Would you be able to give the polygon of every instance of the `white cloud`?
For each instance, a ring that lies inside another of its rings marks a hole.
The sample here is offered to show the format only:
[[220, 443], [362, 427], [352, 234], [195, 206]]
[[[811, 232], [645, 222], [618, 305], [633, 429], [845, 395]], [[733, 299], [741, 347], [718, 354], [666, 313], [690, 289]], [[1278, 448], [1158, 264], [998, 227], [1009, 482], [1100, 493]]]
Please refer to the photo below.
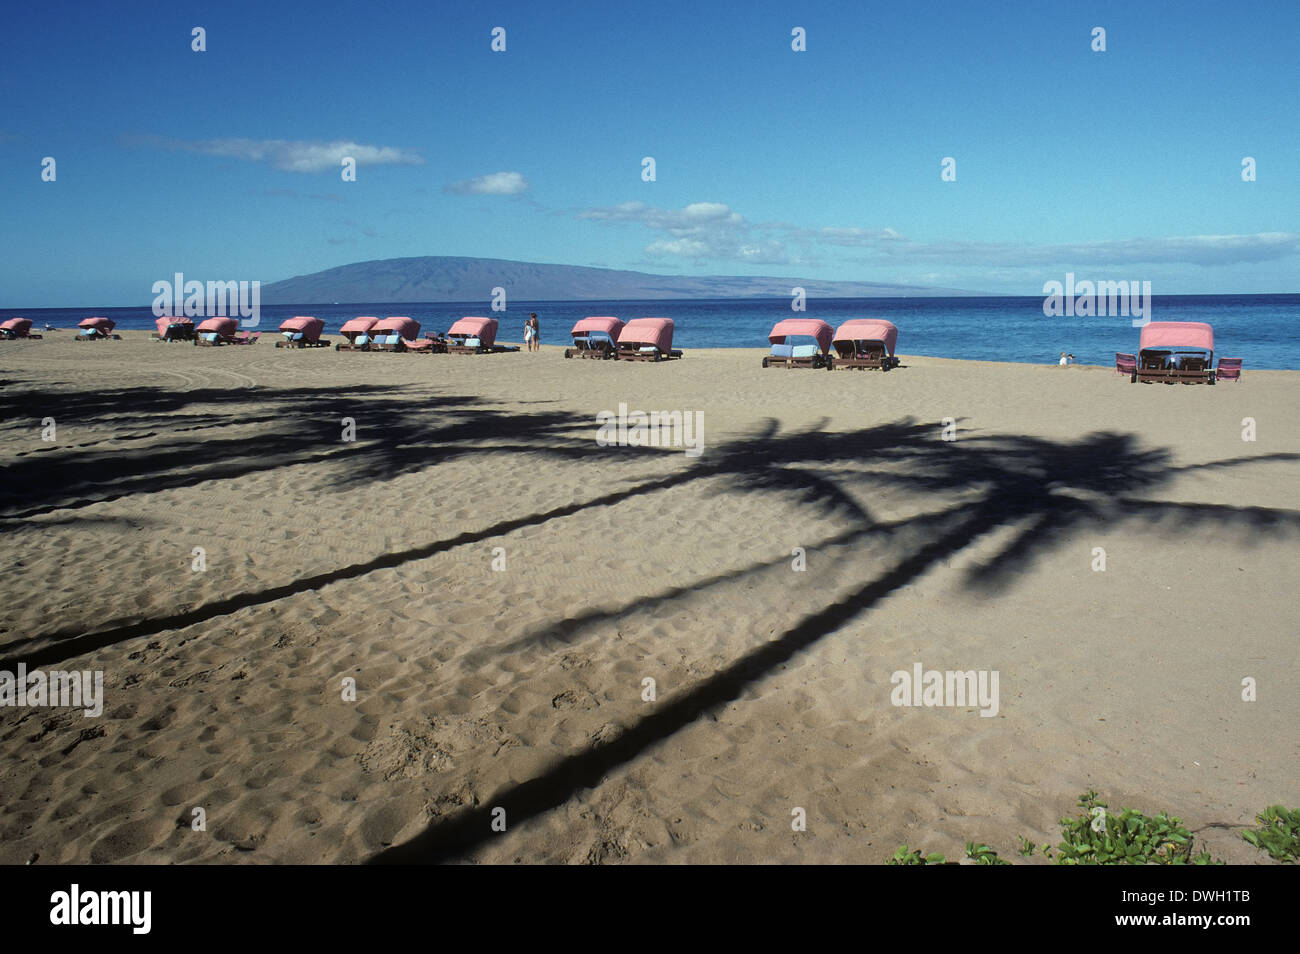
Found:
[[513, 195], [525, 192], [529, 189], [529, 184], [525, 176], [518, 172], [507, 171], [494, 173], [454, 183], [444, 187], [443, 192], [462, 195]]
[[635, 201], [617, 205], [580, 211], [577, 218], [604, 223], [637, 225], [668, 236], [653, 240], [643, 248], [650, 257], [683, 259], [696, 262], [719, 261], [771, 264], [807, 264], [823, 252], [834, 249], [855, 249], [865, 254], [850, 260], [860, 264], [924, 263], [1009, 269], [1081, 266], [1186, 265], [1209, 266], [1267, 262], [1300, 254], [1300, 233], [1275, 232], [1240, 235], [1200, 235], [1126, 239], [1044, 245], [967, 241], [916, 242], [892, 228], [834, 227], [805, 227], [783, 222], [751, 223], [723, 202], [696, 202], [679, 209], [660, 209]]
[[639, 202], [627, 202], [611, 207], [587, 209], [577, 214], [580, 219], [610, 223], [639, 224], [656, 231], [666, 232], [671, 237], [650, 242], [643, 250], [653, 258], [675, 258], [699, 261], [717, 260], [769, 264], [789, 264], [791, 260], [781, 242], [759, 234], [768, 227], [753, 225], [724, 203], [696, 202], [679, 209], [658, 209]]
[[318, 141], [262, 140], [243, 138], [225, 138], [205, 140], [177, 140], [154, 136], [122, 137], [125, 144], [183, 151], [266, 163], [279, 170], [299, 172], [337, 171], [345, 157], [354, 159], [358, 166], [373, 165], [422, 165], [425, 160], [415, 152], [393, 147], [367, 145], [348, 140]]

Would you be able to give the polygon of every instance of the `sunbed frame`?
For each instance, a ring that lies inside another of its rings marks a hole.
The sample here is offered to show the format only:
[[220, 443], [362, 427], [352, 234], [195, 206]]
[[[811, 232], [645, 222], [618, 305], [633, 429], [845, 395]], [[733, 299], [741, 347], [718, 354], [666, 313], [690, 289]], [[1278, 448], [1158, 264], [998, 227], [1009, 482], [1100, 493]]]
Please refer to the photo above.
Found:
[[783, 368], [787, 369], [800, 368], [819, 369], [824, 368], [828, 370], [832, 369], [831, 356], [822, 354], [816, 354], [811, 356], [801, 357], [781, 357], [770, 355], [763, 357], [762, 368]]
[[679, 358], [683, 357], [683, 352], [679, 350], [662, 351], [656, 348], [655, 352], [639, 352], [640, 342], [631, 342], [626, 348], [620, 341], [616, 355], [618, 360], [627, 361], [641, 361], [656, 362]]
[[1197, 368], [1169, 369], [1163, 367], [1163, 359], [1171, 353], [1164, 351], [1155, 353], [1159, 358], [1151, 356], [1151, 352], [1140, 353], [1138, 369], [1132, 373], [1131, 383], [1200, 384], [1215, 384], [1215, 373], [1208, 360], [1194, 359], [1193, 363], [1203, 365]]
[[835, 342], [837, 354], [831, 357], [831, 368], [858, 369], [877, 369], [885, 371], [900, 364], [897, 356], [888, 356], [883, 345], [871, 346], [858, 350], [850, 341], [847, 347], [840, 348], [844, 342]]
[[564, 354], [565, 359], [575, 357], [579, 358], [603, 360], [614, 359], [618, 357], [615, 347], [606, 342], [600, 342], [598, 346], [592, 347], [583, 339], [575, 339], [575, 346], [565, 349]]

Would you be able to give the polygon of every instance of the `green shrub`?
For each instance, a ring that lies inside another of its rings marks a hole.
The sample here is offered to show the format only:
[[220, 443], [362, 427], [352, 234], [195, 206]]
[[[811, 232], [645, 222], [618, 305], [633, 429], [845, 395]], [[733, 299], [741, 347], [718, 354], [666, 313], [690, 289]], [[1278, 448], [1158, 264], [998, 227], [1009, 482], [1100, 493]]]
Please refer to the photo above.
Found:
[[1261, 827], [1254, 829], [1248, 829], [1242, 833], [1242, 838], [1255, 847], [1265, 851], [1274, 859], [1286, 863], [1294, 863], [1300, 860], [1300, 811], [1290, 811], [1279, 804], [1268, 808], [1255, 818]]
[[1224, 863], [1212, 859], [1207, 851], [1193, 854], [1193, 836], [1180, 820], [1165, 813], [1150, 818], [1132, 809], [1124, 809], [1118, 814], [1111, 813], [1093, 790], [1079, 797], [1079, 806], [1085, 810], [1079, 817], [1061, 819], [1063, 839], [1054, 857], [1057, 864], [1071, 865], [1088, 864], [1192, 864], [1203, 865]]

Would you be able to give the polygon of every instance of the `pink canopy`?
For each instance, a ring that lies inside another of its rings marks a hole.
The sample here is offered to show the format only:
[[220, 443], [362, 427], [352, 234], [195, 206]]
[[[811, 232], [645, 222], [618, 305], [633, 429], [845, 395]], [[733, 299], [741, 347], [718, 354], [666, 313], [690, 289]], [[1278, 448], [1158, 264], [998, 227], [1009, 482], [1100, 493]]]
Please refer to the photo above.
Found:
[[616, 317], [586, 317], [579, 320], [573, 327], [571, 331], [572, 336], [584, 335], [593, 332], [599, 332], [608, 334], [614, 342], [617, 342], [625, 323]]
[[301, 333], [305, 342], [317, 341], [324, 327], [324, 320], [308, 316], [296, 316], [282, 322], [279, 328], [281, 332]]
[[165, 334], [171, 326], [178, 325], [192, 325], [193, 323], [191, 319], [187, 317], [173, 316], [164, 316], [156, 319], [156, 323], [157, 330], [160, 335]]
[[82, 328], [91, 328], [96, 329], [104, 333], [110, 332], [115, 326], [115, 322], [107, 317], [96, 316], [86, 318], [79, 322], [78, 326]]
[[671, 351], [674, 325], [672, 318], [636, 318], [627, 322], [620, 334], [619, 345], [652, 346], [663, 352]]
[[370, 334], [376, 335], [397, 333], [400, 337], [406, 340], [414, 340], [419, 333], [420, 324], [409, 317], [401, 316], [389, 316], [375, 323], [371, 329]]
[[1212, 353], [1214, 349], [1213, 329], [1209, 324], [1196, 322], [1150, 322], [1141, 329], [1139, 351], [1151, 349], [1202, 349]]
[[346, 334], [361, 334], [369, 332], [379, 321], [378, 317], [364, 316], [359, 316], [345, 322], [340, 329], [341, 333]]
[[29, 319], [18, 317], [6, 320], [0, 324], [0, 330], [11, 332], [20, 337], [27, 335], [33, 322]]
[[856, 341], [877, 342], [882, 343], [890, 357], [894, 355], [898, 332], [897, 327], [891, 322], [881, 319], [851, 319], [842, 323], [834, 334], [833, 341]]
[[483, 347], [490, 347], [494, 346], [498, 325], [497, 319], [481, 317], [462, 317], [453, 324], [447, 333], [448, 337], [454, 336], [475, 337], [479, 338]]
[[829, 350], [832, 339], [832, 327], [823, 320], [804, 318], [792, 318], [778, 321], [769, 334], [769, 340], [773, 345], [786, 343], [787, 337], [798, 336], [815, 338], [821, 351], [825, 353]]
[[216, 333], [223, 337], [233, 337], [236, 332], [238, 325], [237, 319], [232, 317], [213, 317], [204, 320], [197, 327], [196, 332], [201, 333]]

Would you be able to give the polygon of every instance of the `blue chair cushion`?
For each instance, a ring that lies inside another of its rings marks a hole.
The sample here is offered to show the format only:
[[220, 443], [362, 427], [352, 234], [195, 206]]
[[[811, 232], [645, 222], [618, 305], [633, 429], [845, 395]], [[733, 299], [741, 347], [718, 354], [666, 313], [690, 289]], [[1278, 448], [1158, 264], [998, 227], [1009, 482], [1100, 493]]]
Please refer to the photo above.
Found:
[[793, 356], [793, 346], [789, 344], [773, 344], [770, 352], [773, 357], [784, 358], [788, 358]]

